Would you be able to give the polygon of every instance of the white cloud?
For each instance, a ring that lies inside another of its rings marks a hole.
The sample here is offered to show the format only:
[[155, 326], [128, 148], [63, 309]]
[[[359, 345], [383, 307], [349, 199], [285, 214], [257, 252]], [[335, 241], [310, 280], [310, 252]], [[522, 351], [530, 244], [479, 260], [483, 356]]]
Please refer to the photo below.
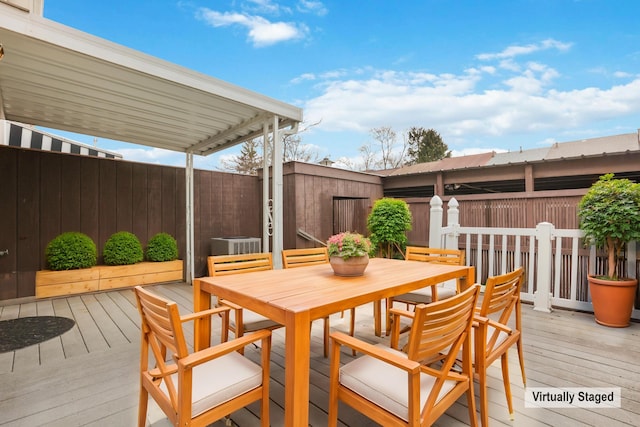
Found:
[[571, 48], [572, 43], [564, 43], [552, 39], [548, 39], [538, 43], [523, 45], [513, 45], [508, 47], [502, 51], [497, 53], [483, 53], [476, 55], [476, 58], [482, 61], [500, 59], [498, 60], [506, 59], [510, 59], [521, 55], [525, 55], [540, 51], [552, 49], [560, 51], [565, 51]]
[[577, 129], [597, 123], [640, 114], [640, 75], [631, 81], [605, 88], [589, 87], [563, 90], [553, 86], [560, 73], [553, 68], [539, 62], [530, 62], [496, 82], [496, 76], [479, 68], [469, 68], [459, 75], [399, 72], [392, 70], [370, 70], [364, 75], [353, 74], [323, 81], [319, 95], [306, 101], [304, 107], [306, 119], [311, 122], [322, 120], [317, 130], [323, 132], [350, 131], [365, 135], [370, 129], [384, 125], [401, 132], [411, 126], [422, 126], [438, 130], [446, 141], [467, 141], [487, 136], [498, 137], [538, 132], [551, 132], [557, 135], [569, 129]]
[[319, 16], [323, 16], [327, 14], [328, 10], [321, 1], [304, 0], [299, 0], [297, 8], [300, 12], [307, 13], [313, 13]]
[[220, 12], [205, 8], [200, 8], [198, 12], [198, 18], [203, 20], [214, 27], [239, 26], [243, 27], [248, 30], [248, 37], [255, 47], [262, 47], [272, 45], [280, 42], [304, 38], [309, 32], [307, 25], [288, 22], [272, 22], [260, 16], [243, 13], [233, 12]]
[[621, 71], [617, 71], [613, 73], [613, 76], [617, 78], [627, 78], [632, 77], [632, 74], [627, 72]]

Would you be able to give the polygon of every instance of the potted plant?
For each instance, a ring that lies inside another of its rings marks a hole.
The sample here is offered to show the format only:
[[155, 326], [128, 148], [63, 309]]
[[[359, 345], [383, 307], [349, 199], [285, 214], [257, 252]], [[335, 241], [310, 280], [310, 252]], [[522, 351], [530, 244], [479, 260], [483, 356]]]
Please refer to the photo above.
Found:
[[614, 179], [614, 174], [607, 174], [600, 177], [583, 197], [578, 206], [578, 216], [580, 220], [580, 228], [585, 234], [585, 243], [603, 249], [607, 256], [607, 271], [601, 276], [588, 276], [589, 284], [596, 322], [603, 325], [615, 327], [624, 327], [629, 325], [638, 279], [626, 278], [619, 270], [620, 266], [619, 261], [625, 247], [630, 241], [640, 240], [640, 185], [627, 179]]
[[369, 239], [358, 233], [348, 232], [343, 232], [332, 236], [328, 239], [327, 243], [330, 262], [335, 274], [341, 276], [358, 276], [363, 274], [369, 261], [369, 253], [371, 249], [371, 243]]

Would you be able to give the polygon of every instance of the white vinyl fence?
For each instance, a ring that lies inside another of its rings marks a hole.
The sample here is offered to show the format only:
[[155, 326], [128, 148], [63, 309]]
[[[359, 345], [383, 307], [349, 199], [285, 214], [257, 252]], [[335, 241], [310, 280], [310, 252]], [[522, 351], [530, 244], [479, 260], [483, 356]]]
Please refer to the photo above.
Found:
[[[484, 283], [487, 277], [505, 273], [521, 266], [525, 267], [526, 278], [521, 295], [523, 301], [532, 302], [534, 310], [549, 312], [554, 307], [593, 312], [587, 281], [587, 274], [601, 273], [606, 262], [604, 258], [598, 256], [595, 247], [585, 248], [582, 242], [583, 234], [582, 230], [557, 229], [551, 223], [541, 222], [534, 228], [506, 228], [464, 227], [459, 224], [459, 203], [453, 198], [448, 202], [447, 225], [443, 227], [443, 202], [437, 195], [431, 199], [430, 219], [429, 246], [456, 249], [464, 248], [466, 252], [466, 264], [476, 267], [476, 283]], [[627, 248], [625, 264], [627, 277], [637, 277], [636, 243], [632, 242]], [[640, 310], [634, 308], [632, 318], [640, 320]]]

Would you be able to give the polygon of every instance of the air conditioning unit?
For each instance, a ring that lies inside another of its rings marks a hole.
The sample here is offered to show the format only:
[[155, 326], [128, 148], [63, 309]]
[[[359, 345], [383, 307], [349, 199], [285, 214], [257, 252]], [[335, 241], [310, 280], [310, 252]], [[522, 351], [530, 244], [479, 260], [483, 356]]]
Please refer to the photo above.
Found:
[[243, 254], [248, 253], [257, 253], [261, 252], [261, 239], [257, 238], [242, 236], [235, 237], [227, 237], [211, 238], [211, 255]]

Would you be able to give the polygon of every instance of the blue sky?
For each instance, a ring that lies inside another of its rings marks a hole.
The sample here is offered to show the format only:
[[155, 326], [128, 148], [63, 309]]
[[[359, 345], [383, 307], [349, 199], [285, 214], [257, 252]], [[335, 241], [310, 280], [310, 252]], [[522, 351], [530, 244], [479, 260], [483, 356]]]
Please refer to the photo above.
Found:
[[[306, 123], [321, 122], [303, 134], [303, 143], [313, 145], [321, 157], [328, 156], [334, 161], [343, 158], [357, 164], [359, 147], [371, 141], [370, 129], [385, 126], [393, 128], [399, 136], [412, 125], [436, 129], [456, 156], [486, 151], [530, 149], [565, 141], [634, 132], [640, 127], [640, 28], [637, 24], [640, 2], [633, 0], [367, 0], [288, 0], [156, 0], [93, 2], [82, 0], [45, 0], [44, 17], [303, 108]], [[99, 139], [98, 146], [123, 153], [126, 159], [184, 166], [184, 155]], [[234, 150], [196, 160], [196, 167], [217, 168], [220, 155], [233, 155]], [[74, 135], [72, 139], [92, 143], [93, 138]]]

